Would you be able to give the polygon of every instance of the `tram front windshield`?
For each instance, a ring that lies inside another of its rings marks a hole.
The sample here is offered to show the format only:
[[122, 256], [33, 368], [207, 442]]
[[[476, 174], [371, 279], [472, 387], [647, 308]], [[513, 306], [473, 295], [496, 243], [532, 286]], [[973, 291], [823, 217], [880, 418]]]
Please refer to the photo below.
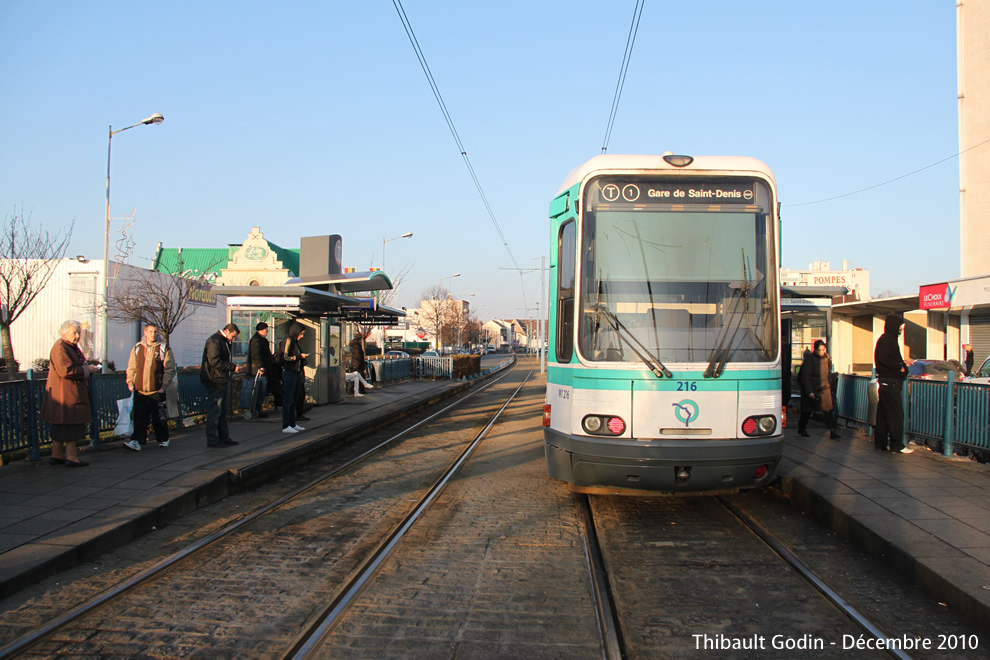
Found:
[[[647, 352], [662, 362], [769, 362], [775, 360], [779, 333], [776, 320], [777, 283], [770, 196], [767, 185], [755, 180], [721, 180], [692, 183], [603, 178], [586, 185], [582, 235], [580, 350], [586, 360], [601, 362], [640, 362]], [[703, 203], [673, 203], [670, 194], [688, 192]], [[718, 204], [705, 191], [741, 201]]]

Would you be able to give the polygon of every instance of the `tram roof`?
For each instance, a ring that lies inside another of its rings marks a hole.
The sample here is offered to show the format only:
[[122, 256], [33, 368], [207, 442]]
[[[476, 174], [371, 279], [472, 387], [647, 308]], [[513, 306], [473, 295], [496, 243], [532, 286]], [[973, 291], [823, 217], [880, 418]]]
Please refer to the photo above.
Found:
[[593, 157], [569, 173], [557, 193], [561, 194], [593, 173], [600, 172], [636, 170], [668, 170], [672, 172], [701, 171], [738, 173], [749, 172], [762, 174], [775, 183], [773, 173], [766, 164], [756, 158], [737, 156], [694, 156], [691, 164], [684, 167], [676, 167], [665, 161], [662, 154], [652, 155], [636, 155], [606, 154]]

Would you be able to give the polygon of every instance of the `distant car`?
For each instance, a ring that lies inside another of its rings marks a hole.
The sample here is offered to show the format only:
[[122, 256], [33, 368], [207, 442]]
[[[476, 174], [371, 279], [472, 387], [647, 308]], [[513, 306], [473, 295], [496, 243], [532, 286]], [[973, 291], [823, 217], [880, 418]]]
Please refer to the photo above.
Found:
[[386, 352], [385, 357], [392, 358], [407, 358], [411, 356], [404, 351], [393, 350]]
[[960, 382], [965, 376], [965, 366], [956, 360], [941, 361], [933, 360], [915, 360], [909, 367], [908, 376], [911, 377], [932, 380], [948, 380], [948, 373], [954, 373], [953, 379]]
[[439, 353], [438, 352], [433, 350], [429, 350], [422, 353], [421, 357], [440, 357]]
[[990, 357], [988, 357], [979, 368], [979, 369], [973, 372], [972, 377], [967, 381], [980, 384], [990, 384]]

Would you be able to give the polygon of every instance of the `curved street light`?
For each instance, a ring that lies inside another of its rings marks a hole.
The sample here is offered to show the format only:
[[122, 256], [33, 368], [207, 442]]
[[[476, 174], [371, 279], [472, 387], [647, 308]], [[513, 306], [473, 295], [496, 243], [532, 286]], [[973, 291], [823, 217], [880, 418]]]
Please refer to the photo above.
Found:
[[385, 247], [386, 243], [404, 238], [409, 238], [413, 236], [413, 232], [407, 232], [400, 236], [388, 239], [383, 238], [382, 245], [382, 272], [386, 272], [385, 269]]
[[103, 281], [104, 304], [103, 315], [103, 339], [102, 362], [103, 373], [109, 373], [108, 351], [109, 347], [108, 341], [109, 315], [109, 244], [110, 222], [110, 187], [111, 153], [112, 139], [114, 135], [141, 125], [160, 124], [165, 120], [161, 113], [156, 113], [137, 123], [115, 131], [109, 125], [108, 134], [108, 149], [106, 187], [105, 220]]

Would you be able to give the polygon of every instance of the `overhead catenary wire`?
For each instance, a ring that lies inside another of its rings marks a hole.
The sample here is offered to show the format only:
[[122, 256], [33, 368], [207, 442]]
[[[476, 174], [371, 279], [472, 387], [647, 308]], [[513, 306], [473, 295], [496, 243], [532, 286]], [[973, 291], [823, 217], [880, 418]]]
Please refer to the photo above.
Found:
[[518, 268], [518, 264], [512, 252], [476, 173], [472, 165], [466, 149], [458, 134], [451, 116], [444, 102], [438, 86], [434, 78], [408, 18], [403, 8], [400, 0], [392, 0], [401, 21], [435, 97], [463, 160], [476, 187], [491, 221], [512, 263]]
[[858, 194], [881, 187], [900, 180], [921, 172], [953, 159], [957, 158], [961, 155], [986, 144], [990, 142], [990, 138], [950, 156], [915, 170], [880, 183], [861, 189], [835, 196], [818, 200], [793, 204], [782, 204], [782, 206], [789, 208], [812, 205], [840, 199]]
[[622, 61], [608, 121], [601, 149], [602, 154], [606, 153], [614, 124], [625, 80], [632, 54], [642, 12], [645, 5], [645, 0], [636, 0], [631, 24]]

